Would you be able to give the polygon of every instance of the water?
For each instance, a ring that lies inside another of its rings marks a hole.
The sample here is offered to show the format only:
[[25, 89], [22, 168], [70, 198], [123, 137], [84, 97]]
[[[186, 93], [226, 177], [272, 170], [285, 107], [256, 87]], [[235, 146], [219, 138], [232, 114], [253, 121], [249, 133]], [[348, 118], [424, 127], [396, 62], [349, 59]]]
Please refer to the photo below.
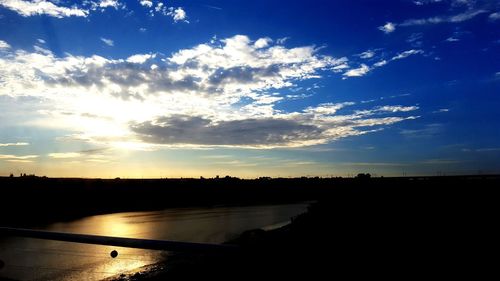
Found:
[[[53, 231], [136, 238], [174, 240], [192, 242], [221, 243], [235, 237], [245, 230], [277, 226], [306, 210], [307, 204], [234, 207], [196, 208], [177, 208], [158, 211], [119, 213], [86, 217], [75, 221], [52, 224], [40, 229]], [[95, 245], [93, 245], [24, 238], [5, 238], [0, 240], [0, 258], [4, 263], [3, 268], [0, 261], [0, 277], [4, 277], [19, 280], [99, 280], [125, 272], [134, 271], [143, 266], [163, 260], [166, 256], [166, 252]], [[118, 250], [118, 258], [111, 258], [109, 253], [113, 250]]]

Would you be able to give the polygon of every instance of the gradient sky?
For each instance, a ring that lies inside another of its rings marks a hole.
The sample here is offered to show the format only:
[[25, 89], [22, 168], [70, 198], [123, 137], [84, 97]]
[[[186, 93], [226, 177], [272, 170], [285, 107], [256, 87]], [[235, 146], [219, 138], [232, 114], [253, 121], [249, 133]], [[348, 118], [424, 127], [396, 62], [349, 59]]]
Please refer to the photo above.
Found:
[[90, 0], [84, 1], [0, 0], [0, 175], [23, 173], [67, 177], [208, 177], [229, 175], [242, 177], [273, 176], [344, 176], [361, 172], [390, 176], [398, 175], [500, 173], [500, 1], [489, 0], [309, 1], [234, 1], [212, 0], [144, 1]]

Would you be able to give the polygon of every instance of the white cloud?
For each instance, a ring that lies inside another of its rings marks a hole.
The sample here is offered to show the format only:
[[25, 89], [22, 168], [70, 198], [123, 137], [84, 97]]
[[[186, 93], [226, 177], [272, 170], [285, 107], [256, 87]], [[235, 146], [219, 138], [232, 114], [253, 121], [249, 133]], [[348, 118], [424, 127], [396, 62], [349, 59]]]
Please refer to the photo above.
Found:
[[399, 106], [382, 106], [375, 108], [380, 111], [395, 112], [406, 112], [413, 111], [419, 109], [419, 107], [415, 106], [403, 106], [397, 105]]
[[425, 53], [421, 50], [411, 49], [398, 54], [399, 55], [394, 56], [391, 60], [397, 60], [401, 59], [406, 58], [409, 56], [418, 54], [422, 54]]
[[388, 22], [384, 25], [383, 26], [379, 26], [378, 29], [382, 31], [387, 34], [388, 34], [395, 31], [396, 27], [396, 25], [394, 23]]
[[24, 160], [33, 159], [38, 157], [38, 155], [26, 155], [22, 156], [10, 155], [0, 154], [0, 159], [5, 160], [5, 159], [10, 160]]
[[188, 21], [187, 20], [187, 15], [185, 11], [184, 11], [182, 7], [175, 8], [175, 9], [172, 7], [170, 7], [168, 13], [167, 11], [167, 15], [171, 16], [173, 18], [174, 22], [182, 21], [188, 23], [190, 22]]
[[100, 9], [104, 10], [106, 8], [111, 7], [117, 10], [119, 9], [123, 9], [125, 8], [125, 4], [120, 3], [118, 0], [100, 0], [98, 1], [91, 1], [91, 10], [95, 10]]
[[452, 37], [447, 38], [445, 41], [450, 42], [455, 42], [460, 41], [460, 39]]
[[444, 108], [431, 112], [434, 113], [440, 113], [449, 112], [450, 110], [446, 108]]
[[104, 43], [109, 46], [114, 46], [114, 42], [113, 40], [101, 37], [100, 40]]
[[379, 67], [383, 66], [387, 64], [387, 61], [386, 60], [382, 60], [378, 62], [373, 65], [373, 67]]
[[145, 0], [141, 0], [140, 3], [141, 5], [146, 7], [151, 8], [153, 5], [152, 1]]
[[[394, 56], [389, 60], [381, 60], [373, 64], [371, 67], [365, 64], [361, 64], [361, 66], [353, 69], [349, 69], [348, 65], [344, 63], [332, 68], [333, 72], [339, 72], [345, 69], [349, 70], [344, 71], [343, 75], [343, 79], [347, 79], [347, 77], [360, 77], [365, 75], [371, 71], [375, 69], [386, 65], [390, 62], [406, 58], [412, 55], [421, 54], [425, 53], [421, 50], [417, 49], [412, 49], [399, 53]], [[362, 53], [357, 56], [363, 56], [366, 52]]]
[[141, 64], [145, 63], [148, 59], [154, 58], [156, 56], [153, 54], [137, 54], [131, 56], [126, 59], [127, 62]]
[[52, 153], [48, 154], [49, 157], [57, 159], [61, 159], [76, 158], [81, 157], [82, 155], [81, 153], [73, 152], [68, 152], [66, 153]]
[[349, 68], [349, 65], [347, 63], [343, 63], [333, 67], [332, 70], [332, 71], [336, 73], [344, 71], [344, 70]]
[[311, 114], [320, 115], [332, 115], [336, 113], [339, 110], [348, 106], [351, 106], [355, 104], [354, 102], [346, 102], [342, 103], [324, 103], [313, 107], [309, 107], [305, 109], [304, 108], [304, 112]]
[[420, 19], [412, 19], [406, 20], [398, 25], [400, 26], [407, 26], [426, 25], [430, 24], [449, 23], [457, 23], [469, 20], [479, 15], [488, 12], [485, 10], [469, 10], [469, 11], [462, 13], [450, 16], [439, 16]]
[[10, 49], [11, 47], [8, 43], [2, 40], [0, 40], [0, 50], [5, 49]]
[[77, 7], [73, 7], [69, 8], [68, 7], [58, 6], [51, 2], [44, 0], [31, 1], [13, 0], [0, 0], [0, 6], [4, 6], [4, 7], [16, 12], [22, 16], [26, 17], [30, 16], [39, 15], [46, 15], [59, 18], [74, 16], [81, 17], [85, 17], [89, 14], [88, 10], [82, 9]]
[[179, 21], [187, 23], [189, 23], [188, 19], [187, 14], [183, 8], [181, 7], [170, 7], [166, 6], [163, 2], [158, 2], [155, 7], [153, 1], [140, 1], [141, 5], [152, 9], [149, 10], [149, 14], [152, 18], [156, 15], [160, 15], [172, 17], [175, 23], [179, 22]]
[[359, 54], [358, 55], [360, 58], [364, 59], [368, 59], [374, 57], [375, 53], [373, 50], [368, 50]]
[[40, 47], [36, 45], [32, 47], [34, 48], [34, 49], [37, 53], [41, 53], [47, 55], [52, 55], [52, 52], [51, 51], [44, 48]]
[[[417, 0], [412, 2], [415, 3], [413, 4], [420, 6], [428, 4], [439, 3], [444, 1], [442, 0]], [[452, 5], [456, 5], [465, 4], [469, 2], [469, 0], [450, 0], [451, 3], [452, 1]]]
[[360, 67], [355, 69], [351, 69], [345, 72], [343, 75], [347, 77], [360, 77], [365, 75], [370, 71], [370, 67], [369, 67], [365, 64], [361, 64], [361, 66]]
[[282, 45], [288, 40], [291, 38], [289, 37], [285, 37], [281, 38], [278, 38], [276, 41], [277, 44]]
[[496, 13], [492, 13], [489, 15], [489, 19], [495, 21], [495, 20], [499, 20], [500, 18], [500, 12], [494, 12]]
[[18, 142], [14, 143], [0, 143], [0, 147], [15, 146], [25, 146], [29, 145], [29, 143], [23, 142]]
[[271, 39], [266, 37], [267, 38], [261, 38], [256, 41], [255, 40], [254, 47], [258, 49], [266, 47], [271, 43], [272, 43], [272, 41]]
[[[275, 108], [276, 104], [288, 98], [281, 90], [294, 88], [302, 81], [319, 78], [325, 73], [331, 73], [335, 67], [346, 64], [347, 59], [321, 55], [314, 46], [287, 48], [266, 39], [269, 45], [257, 47], [255, 41], [242, 34], [221, 40], [216, 44], [202, 44], [176, 52], [169, 56], [159, 53], [134, 55], [121, 59], [109, 59], [95, 55], [87, 57], [67, 55], [59, 58], [50, 53], [6, 50], [7, 55], [0, 57], [0, 76], [3, 80], [0, 95], [14, 100], [12, 114], [23, 115], [23, 125], [69, 130], [74, 133], [67, 138], [115, 147], [143, 149], [164, 146], [186, 147], [223, 146], [261, 148], [302, 146], [325, 143], [341, 138], [365, 134], [379, 130], [387, 125], [417, 118], [413, 116], [390, 116], [395, 112], [405, 113], [404, 108], [369, 108], [363, 112], [357, 112], [350, 107], [363, 106], [352, 103], [332, 103], [312, 105], [300, 110], [290, 111]], [[77, 154], [58, 153], [49, 155], [54, 158], [77, 157]], [[3, 121], [16, 125], [21, 119], [2, 116]], [[27, 96], [35, 100], [31, 103], [19, 102]], [[368, 66], [361, 66], [360, 75]]]

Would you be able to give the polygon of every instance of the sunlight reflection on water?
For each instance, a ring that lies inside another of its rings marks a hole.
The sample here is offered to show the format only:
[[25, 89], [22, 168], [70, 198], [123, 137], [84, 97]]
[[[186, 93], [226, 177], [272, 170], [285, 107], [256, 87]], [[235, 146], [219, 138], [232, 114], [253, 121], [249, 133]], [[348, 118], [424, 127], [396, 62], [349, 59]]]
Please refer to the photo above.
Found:
[[[288, 220], [292, 217], [306, 210], [307, 204], [279, 205], [240, 207], [198, 208], [181, 208], [158, 211], [121, 213], [93, 216], [70, 222], [52, 224], [42, 229], [52, 231], [136, 238], [157, 239], [212, 243], [221, 243], [234, 237], [245, 230], [274, 225]], [[0, 259], [6, 264], [0, 270], [0, 277], [12, 278], [18, 280], [99, 280], [163, 260], [166, 256], [165, 252], [107, 246], [93, 245], [23, 238], [5, 238], [0, 240]], [[110, 254], [111, 250], [117, 250], [119, 255], [115, 258], [111, 258]]]

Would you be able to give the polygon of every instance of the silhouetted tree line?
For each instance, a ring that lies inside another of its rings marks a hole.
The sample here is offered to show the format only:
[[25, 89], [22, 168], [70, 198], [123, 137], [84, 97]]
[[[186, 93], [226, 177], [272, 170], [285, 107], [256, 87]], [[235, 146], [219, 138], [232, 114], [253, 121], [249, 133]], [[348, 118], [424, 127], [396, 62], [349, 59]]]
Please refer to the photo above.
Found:
[[0, 224], [28, 225], [34, 223], [56, 221], [96, 214], [124, 211], [153, 210], [173, 207], [229, 205], [275, 204], [317, 200], [334, 197], [345, 189], [360, 192], [368, 188], [384, 192], [396, 189], [411, 192], [428, 192], [430, 197], [437, 192], [453, 194], [453, 192], [464, 189], [468, 192], [482, 192], [482, 187], [500, 186], [498, 176], [423, 177], [403, 178], [371, 178], [365, 175], [359, 178], [270, 178], [266, 177], [250, 180], [229, 177], [206, 179], [91, 179], [38, 177], [33, 175], [20, 177], [0, 177]]

